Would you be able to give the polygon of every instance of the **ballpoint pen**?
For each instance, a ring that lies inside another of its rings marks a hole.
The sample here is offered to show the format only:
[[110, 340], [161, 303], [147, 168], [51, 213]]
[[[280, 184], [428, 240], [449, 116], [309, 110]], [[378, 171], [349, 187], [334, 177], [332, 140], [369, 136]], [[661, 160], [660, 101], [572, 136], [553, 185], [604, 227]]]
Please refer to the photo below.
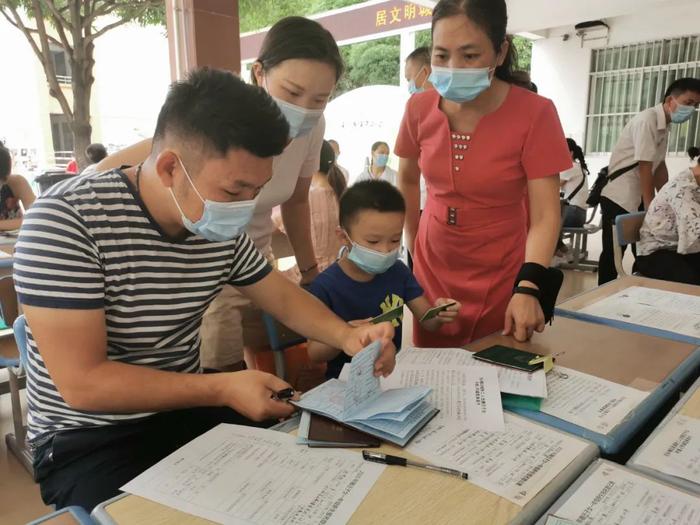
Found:
[[293, 388], [287, 388], [282, 390], [275, 392], [271, 395], [271, 398], [278, 401], [288, 401], [293, 398], [296, 393]]
[[451, 475], [466, 480], [468, 479], [468, 474], [460, 471], [448, 468], [414, 461], [403, 457], [365, 450], [362, 451], [363, 458], [367, 461], [389, 465], [408, 466], [416, 467]]

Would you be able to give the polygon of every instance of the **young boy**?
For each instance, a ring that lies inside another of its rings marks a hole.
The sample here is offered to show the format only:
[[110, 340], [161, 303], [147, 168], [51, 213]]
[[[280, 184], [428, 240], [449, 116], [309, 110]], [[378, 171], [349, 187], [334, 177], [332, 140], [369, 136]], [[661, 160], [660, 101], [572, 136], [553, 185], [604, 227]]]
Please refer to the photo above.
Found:
[[[355, 184], [344, 193], [339, 203], [339, 235], [344, 245], [342, 258], [316, 277], [309, 290], [323, 302], [338, 316], [354, 325], [368, 323], [372, 318], [406, 304], [418, 320], [432, 307], [410, 270], [398, 259], [405, 214], [405, 203], [399, 191], [388, 182], [381, 180], [367, 180]], [[351, 359], [340, 350], [315, 341], [309, 341], [309, 356], [314, 361], [327, 361], [326, 378], [337, 378], [344, 364]], [[461, 305], [452, 299], [441, 298], [436, 300], [435, 306], [456, 303], [435, 317], [423, 323], [428, 330], [434, 330], [456, 318]], [[401, 347], [401, 317], [392, 321], [396, 330], [394, 340], [397, 350]]]

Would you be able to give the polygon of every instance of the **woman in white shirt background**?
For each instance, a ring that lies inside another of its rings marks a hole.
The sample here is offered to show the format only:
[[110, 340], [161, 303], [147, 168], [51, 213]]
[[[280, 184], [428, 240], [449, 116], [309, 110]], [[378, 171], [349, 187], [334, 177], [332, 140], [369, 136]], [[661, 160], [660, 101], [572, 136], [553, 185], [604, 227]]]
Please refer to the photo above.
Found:
[[560, 174], [561, 195], [566, 202], [563, 215], [562, 224], [563, 227], [581, 227], [585, 224], [586, 218], [588, 191], [587, 177], [589, 172], [582, 149], [573, 139], [568, 138], [567, 143], [574, 162], [572, 168]]
[[[582, 148], [572, 139], [567, 137], [568, 147], [574, 161], [572, 168], [560, 173], [560, 194], [564, 202], [563, 207], [562, 228], [576, 228], [581, 227], [586, 223], [588, 190], [587, 177], [589, 173]], [[553, 265], [565, 262], [566, 254], [568, 250], [560, 236]]]
[[345, 179], [346, 185], [349, 184], [349, 173], [347, 169], [339, 164], [338, 163], [341, 152], [339, 143], [333, 139], [328, 139], [327, 141], [330, 145], [335, 155], [335, 165], [340, 171], [343, 175]]
[[[319, 271], [322, 272], [336, 261], [343, 244], [338, 235], [339, 223], [339, 201], [347, 186], [345, 176], [336, 162], [336, 156], [330, 141], [324, 141], [321, 149], [319, 170], [313, 175], [311, 187], [309, 193], [309, 200], [312, 223], [311, 231], [313, 244]], [[280, 208], [276, 207], [273, 211], [272, 220], [282, 233], [287, 233], [281, 216]], [[298, 283], [302, 279], [297, 265], [283, 272], [291, 280]]]
[[390, 151], [388, 144], [382, 141], [378, 141], [373, 144], [371, 148], [371, 155], [366, 167], [356, 178], [355, 182], [366, 180], [385, 180], [395, 186], [397, 183], [397, 172], [387, 165], [389, 157]]
[[697, 146], [687, 150], [691, 160], [691, 167], [672, 179], [659, 191], [652, 201], [640, 232], [640, 240], [637, 244], [637, 257], [634, 268], [647, 277], [690, 284], [700, 285], [700, 168], [698, 164], [700, 150]]
[[[271, 238], [276, 228], [272, 220], [272, 209], [281, 204], [282, 219], [301, 274], [301, 284], [309, 284], [319, 273], [312, 242], [309, 191], [313, 175], [318, 170], [321, 147], [325, 130], [324, 109], [345, 67], [333, 35], [316, 22], [302, 17], [287, 17], [276, 23], [268, 32], [262, 44], [258, 59], [252, 66], [252, 82], [267, 91], [277, 103], [290, 124], [290, 142], [282, 154], [273, 159], [273, 178], [266, 184], [258, 197], [254, 216], [246, 231], [257, 247], [268, 259], [272, 261]], [[231, 371], [243, 369], [243, 349], [257, 349], [268, 344], [260, 310], [232, 286], [226, 285], [204, 315], [201, 330], [201, 362], [203, 367]], [[109, 157], [97, 167], [102, 171], [123, 165], [136, 165], [147, 157], [151, 149], [150, 139]], [[255, 368], [254, 352], [246, 351], [246, 363], [249, 368]]]

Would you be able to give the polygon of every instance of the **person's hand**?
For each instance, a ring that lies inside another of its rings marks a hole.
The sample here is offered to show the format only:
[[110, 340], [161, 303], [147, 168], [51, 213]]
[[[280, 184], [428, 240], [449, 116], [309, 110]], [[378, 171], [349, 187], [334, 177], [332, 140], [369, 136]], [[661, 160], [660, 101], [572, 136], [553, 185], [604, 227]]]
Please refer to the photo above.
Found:
[[374, 372], [376, 376], [387, 376], [393, 371], [395, 364], [396, 349], [393, 341], [394, 333], [394, 329], [391, 323], [385, 322], [386, 323], [374, 324], [367, 323], [352, 329], [344, 341], [343, 348], [343, 352], [350, 356], [353, 356], [361, 351], [372, 342], [379, 340], [381, 343], [381, 348], [379, 356], [375, 362]]
[[449, 323], [454, 321], [457, 317], [460, 310], [462, 306], [460, 302], [453, 299], [447, 298], [438, 298], [435, 302], [435, 306], [441, 306], [447, 304], [456, 303], [449, 307], [444, 311], [440, 312], [436, 318], [440, 323]]
[[[221, 404], [232, 408], [242, 415], [254, 421], [262, 421], [270, 419], [277, 419], [289, 417], [295, 410], [294, 406], [285, 401], [273, 400], [272, 395], [281, 390], [292, 387], [288, 383], [271, 374], [254, 370], [245, 370], [238, 372], [221, 374], [222, 378], [221, 387]], [[295, 394], [293, 400], [299, 400], [299, 395]]]
[[372, 318], [369, 318], [365, 319], [349, 321], [348, 322], [349, 325], [354, 328], [367, 325], [372, 323], [371, 322]]
[[315, 279], [319, 274], [319, 270], [317, 265], [308, 271], [304, 273], [299, 272], [301, 275], [300, 286], [307, 288]]
[[513, 335], [516, 340], [520, 342], [528, 341], [532, 336], [534, 331], [543, 332], [545, 325], [545, 317], [539, 302], [537, 298], [529, 295], [515, 293], [510, 301], [505, 316], [505, 322], [503, 335]]

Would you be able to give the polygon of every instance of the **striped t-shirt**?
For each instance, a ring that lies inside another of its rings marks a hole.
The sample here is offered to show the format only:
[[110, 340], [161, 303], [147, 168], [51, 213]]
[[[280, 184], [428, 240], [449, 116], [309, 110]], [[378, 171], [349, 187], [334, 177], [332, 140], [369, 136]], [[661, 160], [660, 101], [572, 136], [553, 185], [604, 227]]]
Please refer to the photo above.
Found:
[[[204, 311], [226, 283], [238, 286], [251, 285], [269, 274], [271, 268], [246, 234], [226, 242], [211, 242], [195, 234], [176, 240], [166, 236], [150, 215], [133, 186], [122, 171], [116, 171], [75, 177], [56, 186], [36, 201], [25, 217], [16, 246], [14, 265], [15, 288], [22, 304], [59, 309], [105, 309], [108, 359], [163, 370], [191, 373], [199, 371], [199, 329]], [[29, 437], [32, 444], [39, 444], [56, 431], [113, 424], [143, 418], [150, 414], [116, 414], [79, 411], [69, 407], [57, 390], [28, 327], [28, 348], [27, 393], [29, 412]]]

